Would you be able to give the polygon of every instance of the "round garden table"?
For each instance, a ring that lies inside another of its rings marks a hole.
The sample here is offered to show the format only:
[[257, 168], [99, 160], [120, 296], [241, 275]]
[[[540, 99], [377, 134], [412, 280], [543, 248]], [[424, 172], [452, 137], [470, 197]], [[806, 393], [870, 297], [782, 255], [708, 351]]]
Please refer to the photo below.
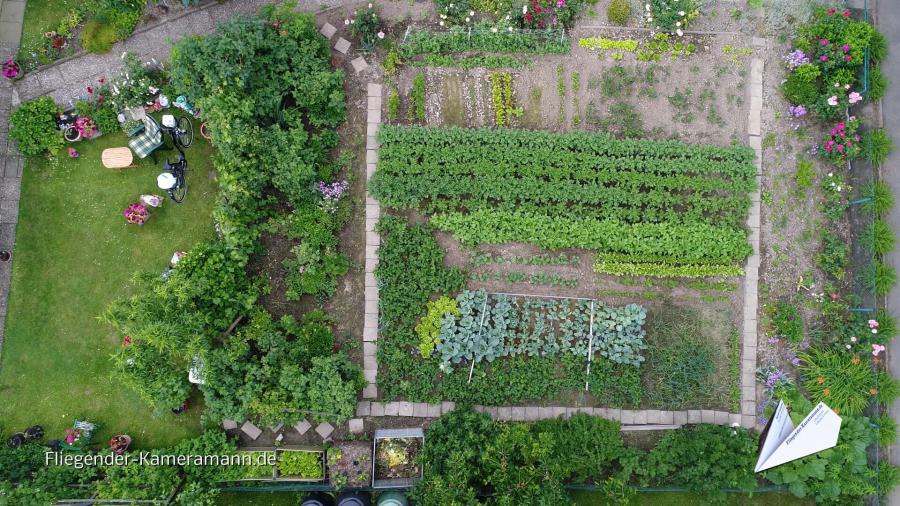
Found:
[[131, 151], [128, 147], [120, 147], [118, 148], [111, 148], [105, 149], [102, 153], [101, 158], [103, 166], [107, 168], [123, 168], [131, 166], [133, 162], [133, 155]]

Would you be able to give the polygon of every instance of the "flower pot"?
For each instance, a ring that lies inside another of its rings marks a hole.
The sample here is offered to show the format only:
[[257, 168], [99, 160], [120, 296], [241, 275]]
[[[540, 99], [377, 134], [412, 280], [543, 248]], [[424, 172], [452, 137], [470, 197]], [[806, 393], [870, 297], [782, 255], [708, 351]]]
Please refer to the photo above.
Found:
[[208, 124], [205, 122], [201, 124], [200, 128], [200, 132], [202, 137], [208, 140], [211, 140], [211, 134], [209, 130]]
[[[16, 81], [20, 79], [24, 76], [24, 72], [22, 66], [15, 61], [9, 60], [3, 64], [4, 70], [10, 63], [18, 70], [15, 76], [7, 77], [8, 80]], [[4, 73], [4, 77], [6, 77], [5, 75]]]
[[0, 262], [9, 262], [11, 258], [11, 252], [6, 250], [2, 250], [1, 252], [0, 250]]
[[63, 135], [65, 140], [71, 143], [77, 142], [82, 139], [82, 134], [74, 126], [70, 126], [64, 130]]

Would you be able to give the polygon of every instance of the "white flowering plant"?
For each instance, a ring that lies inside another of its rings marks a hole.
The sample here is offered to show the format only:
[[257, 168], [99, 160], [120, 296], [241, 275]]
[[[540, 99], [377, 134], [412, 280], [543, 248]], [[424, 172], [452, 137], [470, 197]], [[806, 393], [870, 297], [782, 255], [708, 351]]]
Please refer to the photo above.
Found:
[[653, 28], [682, 36], [689, 23], [694, 19], [700, 16], [699, 8], [700, 4], [698, 0], [646, 0], [644, 16], [644, 20], [647, 25]]
[[435, 2], [439, 18], [439, 24], [443, 27], [471, 24], [475, 18], [475, 12], [472, 8], [469, 0], [436, 0]]
[[364, 9], [354, 12], [355, 18], [345, 20], [345, 24], [349, 24], [353, 35], [359, 38], [362, 49], [367, 52], [373, 52], [380, 40], [384, 39], [385, 34], [382, 28], [382, 22], [376, 6], [370, 2]]

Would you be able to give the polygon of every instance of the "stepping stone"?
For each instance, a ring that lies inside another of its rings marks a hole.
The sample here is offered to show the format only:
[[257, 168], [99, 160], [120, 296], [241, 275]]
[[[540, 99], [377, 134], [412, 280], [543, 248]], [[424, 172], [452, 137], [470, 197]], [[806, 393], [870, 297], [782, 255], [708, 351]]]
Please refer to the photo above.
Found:
[[317, 432], [323, 439], [327, 439], [334, 431], [334, 427], [330, 423], [326, 422], [322, 422], [315, 428], [315, 432]]
[[357, 405], [356, 412], [356, 416], [360, 417], [369, 416], [371, 409], [371, 401], [360, 401]]
[[355, 434], [361, 434], [364, 430], [364, 423], [363, 419], [359, 418], [356, 418], [349, 420], [349, 429], [350, 433]]
[[351, 61], [351, 65], [355, 72], [358, 73], [364, 70], [368, 67], [368, 63], [366, 61], [364, 57], [361, 56], [356, 58]]
[[409, 417], [413, 416], [413, 404], [409, 402], [399, 402], [399, 416]]
[[294, 429], [301, 435], [304, 435], [311, 427], [311, 423], [304, 419], [294, 425]]
[[427, 410], [427, 416], [430, 418], [436, 418], [440, 417], [441, 413], [441, 404], [429, 404]]
[[272, 432], [277, 434], [278, 433], [283, 429], [284, 425], [283, 423], [280, 423], [274, 426], [270, 426], [269, 428]]
[[455, 402], [445, 401], [441, 403], [441, 414], [445, 414], [451, 411], [455, 408]]
[[224, 430], [232, 430], [237, 428], [238, 427], [237, 422], [236, 422], [232, 420], [224, 420], [223, 419], [222, 424]]
[[321, 34], [328, 39], [331, 39], [337, 31], [336, 27], [327, 22], [321, 27], [320, 32]]
[[399, 408], [400, 402], [390, 402], [384, 405], [384, 416], [398, 416], [400, 407]]
[[251, 439], [255, 440], [262, 434], [262, 430], [249, 421], [245, 421], [241, 427], [241, 431]]
[[376, 384], [369, 384], [364, 388], [362, 392], [363, 398], [372, 399], [377, 398], [377, 388]]
[[334, 47], [335, 50], [343, 54], [347, 54], [352, 44], [347, 40], [341, 37], [337, 41]]
[[369, 83], [367, 89], [367, 93], [368, 97], [381, 97], [382, 93], [382, 85], [377, 83]]
[[378, 417], [385, 416], [385, 403], [373, 402], [372, 401], [369, 416]]

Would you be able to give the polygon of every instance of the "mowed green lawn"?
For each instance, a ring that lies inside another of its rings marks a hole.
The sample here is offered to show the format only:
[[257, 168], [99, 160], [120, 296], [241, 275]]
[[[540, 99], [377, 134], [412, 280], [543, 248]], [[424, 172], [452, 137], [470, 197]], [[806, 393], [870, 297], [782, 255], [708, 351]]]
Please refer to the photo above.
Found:
[[45, 33], [49, 31], [55, 31], [63, 19], [67, 16], [68, 12], [79, 4], [78, 0], [27, 0], [22, 30], [21, 47], [29, 48], [39, 44], [42, 45], [46, 43]]
[[176, 151], [157, 151], [157, 165], [149, 158], [137, 162], [138, 168], [105, 169], [99, 161], [103, 148], [127, 146], [127, 137], [118, 132], [74, 145], [82, 155], [76, 160], [63, 155], [53, 162], [43, 158], [27, 159], [23, 179], [9, 304], [0, 363], [0, 432], [7, 434], [34, 424], [43, 424], [49, 438], [59, 437], [74, 418], [88, 419], [101, 425], [94, 442], [104, 444], [112, 434], [129, 433], [136, 447], [164, 446], [199, 431], [201, 406], [195, 401], [188, 412], [179, 416], [168, 413], [155, 415], [133, 391], [117, 384], [111, 377], [110, 356], [124, 337], [97, 319], [112, 300], [135, 292], [132, 276], [135, 271], [163, 272], [174, 251], [186, 250], [199, 241], [214, 236], [211, 214], [217, 185], [210, 176], [212, 148], [199, 134], [199, 125], [195, 124], [195, 142], [187, 151], [189, 192], [181, 206], [168, 199], [144, 226], [125, 224], [123, 209], [147, 192], [163, 195], [156, 187], [156, 177], [166, 156], [175, 159]]

